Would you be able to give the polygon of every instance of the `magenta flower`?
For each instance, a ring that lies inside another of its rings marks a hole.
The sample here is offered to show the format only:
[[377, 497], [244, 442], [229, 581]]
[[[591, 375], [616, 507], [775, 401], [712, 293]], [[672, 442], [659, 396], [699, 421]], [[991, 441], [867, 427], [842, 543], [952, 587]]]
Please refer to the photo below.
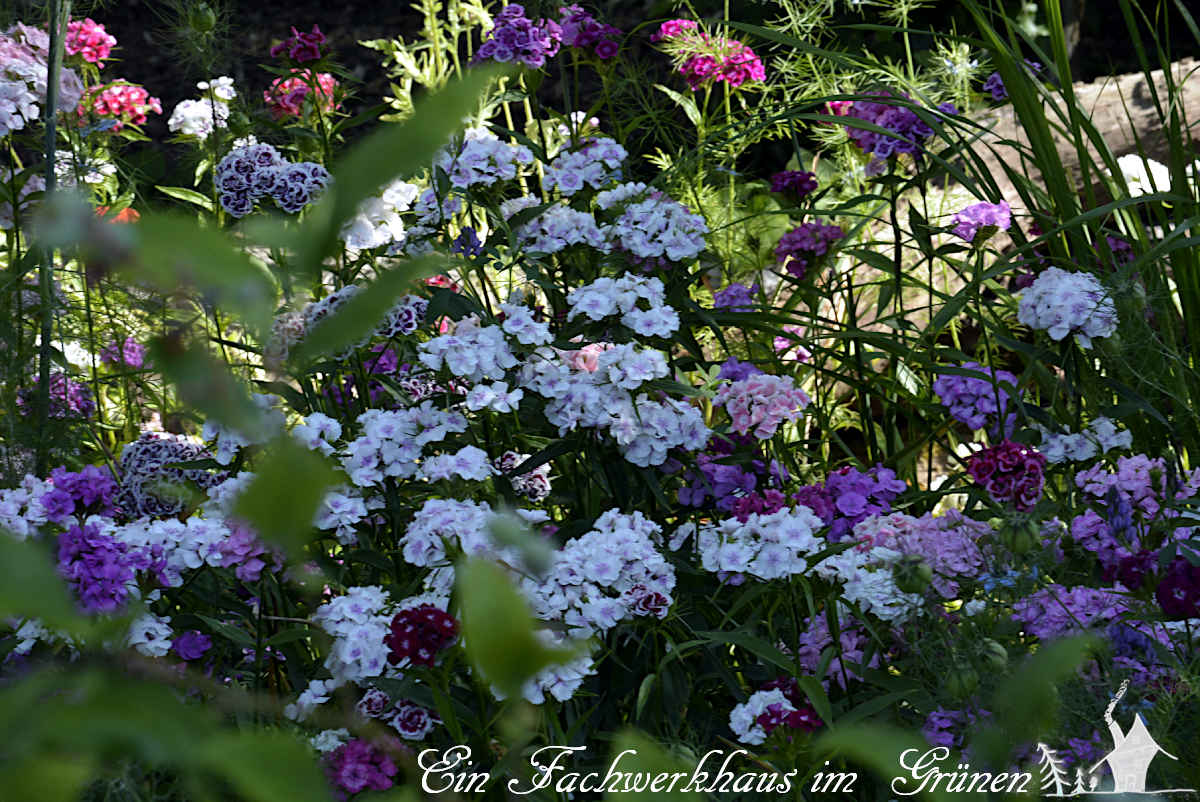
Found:
[[110, 55], [117, 42], [116, 38], [106, 32], [104, 25], [97, 23], [90, 18], [69, 22], [64, 42], [65, 52], [69, 55], [80, 55], [84, 61], [94, 64], [99, 68], [103, 68], [104, 62]]
[[1005, 503], [1011, 503], [1018, 511], [1030, 511], [1041, 497], [1044, 484], [1045, 457], [1032, 448], [1006, 439], [1001, 443], [976, 453], [969, 458], [967, 471], [974, 481], [983, 486], [995, 501]]
[[844, 231], [838, 225], [826, 225], [818, 222], [802, 223], [781, 238], [775, 249], [777, 260], [786, 267], [787, 271], [798, 279], [802, 279], [806, 274], [809, 263], [825, 255], [832, 244], [845, 236]]
[[295, 62], [300, 63], [319, 60], [321, 56], [321, 50], [327, 41], [325, 35], [320, 31], [318, 26], [314, 24], [311, 33], [300, 33], [293, 25], [291, 37], [273, 46], [270, 50], [271, 57], [278, 58], [286, 54], [288, 58]]
[[391, 622], [389, 633], [383, 641], [389, 648], [388, 661], [394, 666], [407, 659], [414, 664], [430, 666], [434, 664], [437, 654], [455, 642], [458, 632], [458, 623], [444, 611], [429, 603], [398, 612]]

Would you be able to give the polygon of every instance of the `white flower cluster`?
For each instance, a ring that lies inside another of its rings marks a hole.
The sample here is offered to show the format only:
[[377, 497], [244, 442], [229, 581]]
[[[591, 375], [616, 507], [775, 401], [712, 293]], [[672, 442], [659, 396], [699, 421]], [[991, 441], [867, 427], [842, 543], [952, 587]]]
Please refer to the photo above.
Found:
[[[213, 517], [190, 516], [185, 523], [174, 517], [159, 519], [143, 517], [126, 524], [116, 525], [109, 519], [96, 517], [91, 520], [102, 534], [113, 537], [133, 549], [159, 554], [163, 564], [161, 575], [167, 587], [178, 587], [182, 585], [184, 572], [194, 570], [203, 566], [222, 567], [227, 560], [220, 547], [233, 535], [219, 510]], [[136, 592], [136, 587], [130, 587], [131, 591]]]
[[595, 370], [574, 370], [549, 350], [526, 362], [522, 370], [522, 385], [549, 400], [544, 410], [547, 420], [558, 428], [560, 436], [579, 427], [607, 430], [629, 462], [643, 467], [662, 464], [671, 448], [680, 447], [693, 451], [704, 447], [711, 433], [698, 410], [684, 402], [669, 398], [656, 402], [643, 392], [635, 398], [629, 394], [647, 381], [667, 376], [669, 372], [663, 353], [623, 344], [599, 353]]
[[763, 726], [758, 722], [758, 718], [764, 714], [770, 705], [780, 705], [782, 714], [792, 713], [796, 709], [780, 689], [758, 691], [750, 696], [747, 702], [736, 705], [730, 712], [729, 726], [739, 742], [749, 745], [760, 745], [766, 740], [767, 734]]
[[291, 430], [292, 436], [305, 447], [327, 456], [332, 455], [335, 449], [333, 444], [341, 437], [343, 430], [341, 423], [337, 420], [320, 412], [315, 412], [305, 418]]
[[[594, 673], [594, 664], [590, 652], [586, 651], [567, 663], [548, 666], [537, 673], [522, 686], [522, 695], [525, 700], [534, 705], [544, 704], [548, 696], [558, 701], [563, 702], [570, 700], [579, 688], [586, 677]], [[548, 630], [537, 630], [536, 633], [546, 646], [554, 648], [569, 645], [564, 637], [558, 636]], [[505, 695], [493, 686], [491, 689], [494, 696], [501, 701], [505, 699]]]
[[531, 253], [552, 254], [574, 245], [587, 245], [606, 253], [611, 249], [605, 231], [598, 226], [592, 214], [574, 209], [564, 204], [554, 204], [527, 223], [517, 228], [515, 232], [520, 244]]
[[321, 531], [333, 531], [338, 541], [343, 545], [350, 545], [358, 541], [355, 526], [369, 515], [369, 510], [383, 506], [383, 500], [377, 496], [366, 499], [348, 488], [341, 488], [326, 492], [314, 518], [314, 526]]
[[0, 530], [20, 540], [25, 540], [31, 535], [36, 535], [39, 527], [47, 521], [46, 513], [41, 503], [41, 497], [53, 488], [52, 483], [37, 478], [31, 475], [26, 475], [17, 487], [0, 489]]
[[[387, 666], [388, 648], [385, 643], [392, 616], [386, 612], [390, 601], [388, 593], [378, 586], [349, 587], [344, 595], [336, 597], [313, 613], [312, 619], [334, 639], [324, 664], [339, 686], [347, 682], [358, 682], [382, 675]], [[316, 704], [308, 705], [302, 695], [299, 705], [310, 709]]]
[[767, 515], [751, 514], [743, 524], [735, 518], [703, 526], [698, 530], [697, 541], [702, 567], [708, 572], [735, 575], [747, 574], [768, 581], [802, 573], [808, 569], [810, 556], [821, 550], [826, 544], [813, 535], [824, 524], [808, 507], [798, 506]]
[[369, 250], [386, 246], [399, 246], [403, 244], [406, 236], [405, 226], [400, 214], [409, 210], [419, 194], [419, 186], [397, 179], [385, 187], [381, 194], [367, 199], [360, 204], [356, 214], [343, 225], [341, 236], [347, 247], [356, 250]]
[[171, 647], [173, 633], [168, 618], [157, 616], [152, 613], [144, 613], [132, 623], [126, 638], [127, 645], [134, 648], [140, 653], [148, 657], [163, 657], [167, 655]]
[[426, 457], [419, 467], [418, 477], [427, 481], [447, 480], [457, 477], [465, 480], [482, 481], [496, 473], [486, 452], [475, 446], [468, 445], [455, 452]]
[[549, 343], [553, 338], [547, 323], [543, 321], [537, 321], [529, 308], [518, 304], [510, 303], [500, 304], [500, 309], [505, 318], [502, 324], [503, 331], [514, 338], [523, 345], [543, 345]]
[[1064, 271], [1056, 267], [1049, 267], [1039, 275], [1032, 285], [1024, 291], [1019, 302], [1018, 315], [1020, 322], [1034, 329], [1045, 330], [1056, 342], [1073, 333], [1076, 341], [1082, 348], [1089, 349], [1094, 338], [1108, 337], [1116, 331], [1118, 320], [1113, 300], [1097, 278], [1089, 273]]
[[1037, 424], [1034, 426], [1042, 433], [1042, 440], [1038, 450], [1050, 464], [1055, 464], [1070, 461], [1089, 461], [1102, 454], [1115, 449], [1125, 450], [1132, 447], [1132, 434], [1128, 431], [1119, 431], [1111, 418], [1099, 417], [1093, 420], [1082, 432], [1057, 434]]
[[843, 586], [841, 597], [848, 602], [857, 604], [865, 612], [871, 612], [884, 621], [895, 623], [905, 620], [920, 607], [921, 599], [919, 595], [902, 592], [895, 584], [893, 566], [904, 556], [902, 552], [885, 547], [856, 544], [847, 550], [823, 559], [815, 568], [816, 573], [826, 579], [840, 581]]
[[471, 317], [459, 321], [452, 333], [437, 337], [420, 344], [418, 348], [420, 362], [433, 370], [440, 370], [443, 366], [455, 375], [477, 383], [485, 379], [502, 380], [506, 371], [516, 366], [518, 361], [509, 348], [501, 327], [493, 325], [481, 327], [477, 318]]
[[202, 91], [202, 98], [183, 100], [176, 106], [168, 120], [168, 127], [170, 131], [204, 140], [216, 129], [226, 127], [230, 113], [229, 102], [237, 96], [232, 77], [224, 76], [208, 81], [200, 81], [196, 87]]
[[675, 581], [674, 569], [655, 547], [662, 529], [640, 513], [624, 514], [614, 508], [600, 516], [587, 534], [570, 541], [554, 555], [552, 567], [544, 579], [523, 578], [522, 590], [530, 600], [535, 615], [542, 620], [565, 623], [573, 637], [585, 637], [606, 632], [621, 621], [637, 616], [665, 617], [671, 604]]
[[442, 441], [448, 434], [466, 431], [467, 420], [459, 413], [440, 410], [434, 407], [432, 401], [426, 400], [419, 406], [398, 410], [369, 409], [357, 418], [357, 422], [364, 433], [347, 446], [343, 467], [354, 484], [360, 487], [368, 487], [382, 483], [386, 477], [412, 478], [417, 477], [423, 446]]
[[630, 182], [621, 184], [610, 190], [603, 191], [597, 194], [595, 200], [598, 207], [603, 210], [607, 210], [616, 206], [624, 204], [635, 198], [642, 196], [646, 191], [648, 187], [644, 182]]
[[453, 145], [439, 152], [434, 161], [435, 168], [445, 172], [452, 187], [463, 189], [479, 184], [490, 186], [498, 181], [515, 179], [521, 166], [533, 163], [533, 156], [527, 147], [520, 145], [511, 145], [502, 141], [492, 133], [481, 127], [466, 130], [461, 148], [453, 155]]
[[607, 136], [584, 141], [577, 150], [560, 152], [551, 163], [546, 165], [542, 182], [543, 189], [549, 191], [557, 188], [563, 196], [570, 196], [588, 186], [599, 189], [615, 178], [619, 180], [621, 165], [628, 155], [626, 149]]
[[231, 463], [239, 450], [250, 445], [265, 443], [269, 441], [284, 428], [285, 420], [284, 414], [274, 406], [282, 400], [278, 396], [259, 394], [252, 394], [251, 399], [260, 412], [254, 422], [241, 431], [228, 427], [210, 419], [205, 422], [202, 429], [202, 438], [207, 441], [215, 441], [215, 460], [223, 466]]
[[706, 246], [704, 236], [709, 230], [704, 218], [690, 212], [677, 202], [665, 196], [652, 194], [650, 198], [630, 203], [611, 229], [611, 237], [625, 250], [642, 259], [666, 258], [675, 262], [687, 261], [699, 255]]
[[486, 502], [463, 501], [443, 499], [430, 499], [418, 510], [401, 539], [401, 553], [406, 562], [419, 567], [437, 568], [447, 563], [446, 542], [451, 544], [468, 556], [497, 557], [510, 564], [520, 564], [520, 558], [514, 549], [498, 548], [490, 536], [489, 524], [495, 514]]
[[[617, 279], [602, 277], [588, 285], [574, 289], [567, 295], [567, 302], [570, 307], [567, 318], [569, 322], [582, 313], [591, 320], [598, 321], [613, 315], [620, 314], [622, 324], [643, 336], [669, 337], [679, 329], [680, 321], [677, 311], [665, 303], [665, 291], [661, 280], [655, 277], [647, 278], [627, 273]], [[648, 310], [638, 307], [639, 300], [645, 300], [649, 306]]]
[[515, 411], [524, 394], [524, 390], [518, 389], [510, 390], [507, 382], [495, 382], [491, 384], [481, 383], [476, 385], [467, 393], [466, 402], [467, 408], [472, 411], [488, 409], [501, 413], [507, 413]]

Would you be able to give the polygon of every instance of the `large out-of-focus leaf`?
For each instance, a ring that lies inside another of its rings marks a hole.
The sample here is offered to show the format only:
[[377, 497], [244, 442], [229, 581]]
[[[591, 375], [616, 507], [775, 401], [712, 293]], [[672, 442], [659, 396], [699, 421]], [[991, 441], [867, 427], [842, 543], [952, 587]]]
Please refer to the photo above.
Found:
[[[699, 792], [682, 790], [690, 779], [694, 768], [670, 753], [654, 741], [636, 730], [628, 729], [619, 733], [613, 744], [609, 765], [626, 775], [622, 784], [612, 783], [606, 787], [605, 799], [622, 800], [629, 802], [644, 802], [667, 800], [697, 802], [703, 798]], [[671, 783], [672, 775], [678, 772], [688, 776], [681, 782]]]
[[[466, 77], [417, 102], [414, 115], [403, 123], [381, 127], [366, 138], [332, 167], [333, 181], [317, 205], [307, 211], [304, 227], [298, 231], [295, 266], [306, 275], [313, 275], [325, 258], [337, 251], [340, 227], [355, 214], [361, 201], [375, 194], [396, 177], [411, 175], [430, 165], [435, 152], [447, 143], [453, 134], [463, 127], [463, 119], [475, 112], [488, 85], [508, 72], [507, 68], [473, 68]], [[262, 227], [257, 230], [270, 241], [279, 239]]]
[[300, 365], [310, 359], [337, 352], [366, 338], [376, 329], [386, 314], [407, 291], [414, 279], [433, 274], [442, 268], [444, 259], [438, 255], [428, 255], [412, 261], [384, 273], [362, 291], [341, 305], [336, 311], [320, 321], [299, 346], [293, 349], [293, 359]]
[[[911, 767], [918, 765], [928, 756], [941, 758], [939, 769], [952, 772], [956, 755], [931, 752], [931, 746], [921, 738], [911, 732], [880, 724], [864, 724], [839, 727], [819, 739], [815, 745], [817, 750], [828, 752], [851, 761], [855, 765], [869, 768], [882, 780], [890, 785], [891, 796], [898, 798], [913, 798], [924, 781], [913, 777]], [[854, 769], [837, 770], [826, 765], [821, 782], [840, 785]], [[950, 798], [943, 790], [924, 789], [920, 799], [941, 802]], [[837, 772], [844, 776], [829, 779], [830, 772]], [[864, 783], [860, 779], [854, 783], [855, 789]]]
[[0, 762], [0, 802], [25, 802], [32, 799], [41, 802], [77, 802], [84, 787], [95, 775], [96, 758], [89, 756], [81, 756], [43, 752], [18, 761], [11, 762], [5, 761]]
[[257, 464], [254, 479], [238, 498], [234, 508], [234, 515], [249, 522], [263, 538], [279, 545], [292, 556], [299, 556], [312, 531], [314, 518], [326, 490], [338, 483], [337, 474], [320, 455], [286, 436], [278, 439], [269, 447], [267, 456]]
[[219, 230], [201, 227], [189, 216], [165, 214], [147, 214], [133, 226], [138, 246], [123, 267], [136, 280], [145, 282], [168, 294], [188, 286], [200, 291], [210, 303], [227, 312], [235, 313], [242, 323], [258, 333], [265, 332], [270, 324], [275, 305], [276, 288], [269, 274]]
[[87, 628], [87, 623], [76, 611], [63, 580], [57, 573], [48, 555], [36, 543], [16, 541], [7, 532], [0, 532], [0, 619], [15, 618], [36, 618], [53, 629], [80, 632]]
[[485, 560], [473, 558], [458, 565], [456, 572], [462, 619], [463, 641], [468, 657], [486, 682], [493, 684], [509, 697], [519, 695], [523, 683], [547, 666], [568, 661], [576, 655], [573, 650], [547, 647], [535, 633], [534, 621], [527, 604], [500, 567]]
[[187, 344], [173, 336], [156, 339], [151, 348], [154, 364], [160, 368], [167, 379], [174, 384], [181, 400], [204, 414], [206, 418], [238, 431], [253, 432], [262, 426], [262, 413], [251, 400], [244, 385], [237, 381], [226, 366], [198, 344]]
[[193, 759], [200, 765], [225, 778], [250, 802], [329, 802], [333, 799], [328, 783], [305, 745], [298, 738], [280, 733], [263, 732], [251, 734], [224, 733], [210, 738], [198, 746]]

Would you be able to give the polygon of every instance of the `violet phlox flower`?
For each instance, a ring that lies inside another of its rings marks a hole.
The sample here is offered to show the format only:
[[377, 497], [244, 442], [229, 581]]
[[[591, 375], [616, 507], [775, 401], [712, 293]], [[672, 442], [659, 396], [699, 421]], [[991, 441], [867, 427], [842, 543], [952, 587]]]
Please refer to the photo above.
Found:
[[101, 349], [100, 358], [103, 363], [112, 366], [123, 366], [135, 369], [144, 367], [147, 348], [131, 337], [127, 337], [123, 340], [113, 341]]
[[279, 58], [285, 55], [291, 60], [298, 63], [320, 60], [321, 50], [326, 43], [326, 37], [315, 23], [309, 33], [300, 33], [295, 26], [291, 28], [292, 36], [271, 47], [270, 52], [271, 58]]
[[837, 225], [829, 225], [814, 221], [800, 224], [781, 238], [774, 251], [777, 259], [797, 280], [805, 277], [810, 262], [826, 255], [833, 244], [845, 236], [843, 229]]
[[812, 509], [830, 529], [828, 540], [835, 542], [841, 540], [858, 524], [869, 517], [889, 513], [893, 501], [907, 489], [907, 484], [898, 478], [892, 469], [877, 465], [865, 471], [852, 466], [844, 466], [830, 473], [823, 484], [801, 487], [793, 497], [794, 501]]
[[758, 306], [757, 299], [761, 290], [760, 285], [756, 283], [751, 288], [739, 282], [733, 282], [724, 288], [713, 293], [713, 308], [718, 309], [727, 309], [731, 311], [751, 311]]
[[[887, 130], [887, 134], [848, 125], [845, 129], [850, 139], [861, 150], [879, 160], [904, 153], [915, 156], [922, 152], [924, 144], [934, 133], [933, 128], [927, 123], [909, 106], [896, 104], [896, 100], [912, 102], [908, 95], [898, 96], [886, 91], [877, 91], [866, 94], [879, 100], [856, 99], [845, 116], [855, 118]], [[945, 115], [957, 114], [957, 110], [952, 104], [942, 103], [936, 110]]]
[[960, 365], [963, 370], [984, 374], [980, 377], [946, 373], [942, 374], [933, 382], [933, 389], [953, 418], [963, 423], [974, 432], [987, 426], [992, 433], [996, 435], [1002, 420], [1005, 435], [1011, 433], [1016, 419], [1016, 412], [1009, 409], [1010, 393], [1020, 397], [1017, 377], [1009, 371], [994, 369], [972, 361]]
[[342, 800], [367, 790], [383, 791], [393, 787], [398, 768], [385, 752], [362, 739], [354, 739], [338, 747], [326, 756], [324, 765], [326, 774], [338, 799]]
[[494, 18], [494, 26], [476, 52], [474, 63], [491, 60], [502, 63], [516, 62], [535, 69], [543, 67], [548, 59], [557, 54], [562, 39], [563, 31], [559, 23], [552, 20], [541, 19], [536, 22], [526, 17], [523, 5], [513, 3], [504, 7]]
[[619, 49], [619, 39], [623, 32], [614, 26], [599, 22], [577, 4], [571, 4], [560, 8], [561, 42], [563, 46], [584, 49], [591, 49], [598, 58], [606, 60], [616, 55]]
[[802, 199], [816, 190], [819, 184], [813, 172], [788, 170], [775, 173], [771, 177], [771, 191], [777, 193], [788, 193], [798, 200]]
[[[47, 415], [51, 418], [60, 419], [87, 418], [95, 412], [96, 407], [91, 390], [85, 385], [75, 381], [62, 372], [55, 371], [50, 374]], [[18, 391], [17, 402], [18, 410], [24, 415], [34, 414], [39, 403], [39, 390], [40, 376], [33, 376], [33, 386]]]
[[984, 235], [980, 241], [986, 240], [996, 231], [1007, 231], [1011, 224], [1011, 208], [1005, 201], [995, 204], [985, 202], [977, 203], [966, 207], [954, 215], [952, 220], [954, 224], [953, 233], [965, 241], [973, 243], [981, 231]]

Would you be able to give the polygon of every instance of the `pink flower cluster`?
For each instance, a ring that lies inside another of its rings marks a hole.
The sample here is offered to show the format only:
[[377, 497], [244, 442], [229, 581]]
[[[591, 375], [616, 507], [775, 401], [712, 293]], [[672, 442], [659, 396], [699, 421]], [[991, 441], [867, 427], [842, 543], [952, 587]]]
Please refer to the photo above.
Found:
[[319, 60], [321, 56], [321, 48], [327, 41], [325, 35], [320, 31], [318, 26], [314, 24], [311, 33], [300, 33], [293, 25], [291, 37], [273, 46], [270, 50], [271, 57], [279, 58], [285, 55], [291, 60], [298, 63], [302, 63]]
[[1041, 497], [1044, 484], [1045, 457], [1032, 448], [1007, 439], [999, 444], [983, 450], [971, 456], [968, 461], [968, 473], [973, 480], [983, 486], [995, 501], [1012, 503], [1018, 511], [1029, 511]]
[[723, 406], [732, 419], [732, 430], [740, 434], [746, 434], [753, 429], [755, 437], [763, 441], [773, 436], [783, 421], [793, 421], [799, 418], [802, 409], [810, 403], [810, 398], [803, 390], [794, 386], [794, 381], [790, 377], [758, 374], [721, 387], [714, 400], [715, 405]]
[[[313, 92], [314, 74], [309, 70], [293, 70], [290, 78], [277, 78], [263, 94], [264, 101], [275, 119], [281, 120], [302, 115], [305, 103]], [[339, 83], [330, 73], [315, 73], [315, 100], [323, 112], [331, 112], [335, 107], [334, 93]]]
[[677, 40], [687, 55], [679, 70], [693, 91], [708, 82], [724, 82], [735, 89], [750, 81], [764, 81], [766, 77], [763, 63], [750, 47], [736, 40], [712, 37], [698, 28], [694, 21], [678, 19], [664, 22], [651, 38], [655, 42]]
[[90, 87], [84, 95], [77, 110], [77, 115], [81, 126], [85, 124], [89, 114], [103, 119], [111, 119], [115, 121], [111, 131], [119, 131], [128, 125], [141, 125], [145, 123], [149, 112], [162, 113], [160, 99], [151, 96], [144, 87], [124, 81], [116, 81], [109, 84]]
[[64, 40], [64, 51], [70, 55], [80, 55], [84, 61], [94, 64], [103, 69], [104, 63], [117, 43], [116, 38], [106, 32], [104, 25], [97, 23], [90, 18], [79, 21], [70, 22]]

